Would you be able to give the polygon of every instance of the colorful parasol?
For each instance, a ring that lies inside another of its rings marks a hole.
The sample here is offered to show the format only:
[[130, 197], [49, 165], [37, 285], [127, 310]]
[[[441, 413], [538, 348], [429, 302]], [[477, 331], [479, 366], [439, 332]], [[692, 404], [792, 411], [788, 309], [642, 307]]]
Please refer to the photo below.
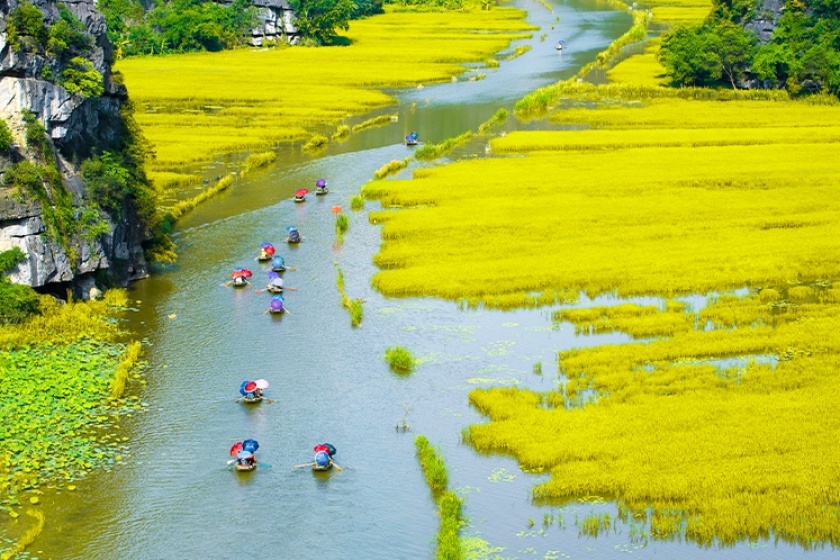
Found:
[[288, 226], [284, 229], [288, 232], [289, 232], [293, 231], [298, 229], [294, 226]]
[[246, 391], [246, 386], [252, 381], [243, 381], [241, 385], [239, 390], [241, 395], [245, 395], [248, 391]]
[[270, 303], [270, 308], [275, 311], [283, 310], [284, 306], [284, 299], [280, 296], [274, 296]]
[[231, 273], [231, 277], [235, 278], [238, 277], [250, 278], [252, 276], [252, 272], [250, 270], [242, 268], [237, 268]]
[[308, 189], [302, 188], [295, 192], [295, 196], [298, 197], [303, 197], [309, 192]]
[[243, 450], [253, 453], [260, 447], [257, 441], [252, 439], [247, 439], [242, 442], [243, 444]]
[[270, 281], [278, 278], [281, 276], [275, 271], [270, 271], [268, 274], [268, 280]]
[[318, 179], [316, 182], [316, 186], [319, 188], [321, 188], [326, 187], [327, 183], [325, 179]]
[[244, 450], [240, 451], [235, 455], [237, 459], [246, 459], [251, 458], [254, 456], [253, 452], [252, 452]]
[[236, 454], [240, 452], [243, 448], [243, 442], [237, 442], [231, 447], [230, 451], [230, 455], [232, 456], [236, 456]]
[[274, 246], [270, 243], [264, 243], [260, 246], [264, 252], [270, 256], [274, 256], [275, 250]]
[[246, 393], [253, 392], [256, 388], [257, 390], [257, 385], [254, 381], [249, 381], [244, 387]]
[[263, 379], [259, 379], [254, 382], [258, 388], [263, 389], [265, 389], [269, 387], [269, 383], [267, 380]]

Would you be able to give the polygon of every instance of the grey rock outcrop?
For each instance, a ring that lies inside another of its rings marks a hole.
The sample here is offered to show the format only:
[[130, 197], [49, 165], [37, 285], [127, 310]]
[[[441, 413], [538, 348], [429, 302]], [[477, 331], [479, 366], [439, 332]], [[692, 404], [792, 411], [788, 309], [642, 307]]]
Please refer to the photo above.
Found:
[[[254, 6], [257, 10], [258, 25], [250, 30], [250, 42], [252, 46], [261, 46], [286, 42], [295, 44], [300, 40], [299, 32], [294, 23], [295, 17], [292, 7], [287, 0], [255, 0]], [[232, 0], [223, 0], [224, 3], [232, 3]]]
[[[0, 0], [0, 114], [14, 134], [16, 142], [7, 153], [0, 156], [0, 175], [11, 165], [33, 157], [26, 147], [22, 110], [30, 111], [44, 128], [54, 148], [55, 169], [60, 173], [65, 189], [72, 197], [78, 222], [85, 202], [85, 185], [80, 175], [79, 162], [89, 157], [95, 149], [108, 150], [119, 144], [125, 129], [120, 110], [127, 99], [125, 88], [113, 81], [111, 72], [112, 48], [107, 38], [104, 18], [96, 9], [94, 0], [64, 0], [63, 5], [79, 19], [91, 40], [91, 46], [84, 55], [103, 78], [104, 92], [101, 96], [86, 97], [68, 92], [54, 76], [61, 76], [68, 61], [47, 54], [44, 49], [20, 49], [9, 44], [7, 31], [9, 12], [20, 5], [19, 0]], [[143, 255], [142, 243], [147, 237], [145, 229], [134, 211], [125, 212], [117, 219], [101, 211], [99, 219], [108, 225], [108, 231], [91, 239], [84, 235], [75, 235], [72, 239], [58, 240], [49, 235], [43, 208], [37, 200], [26, 200], [16, 189], [3, 186], [5, 182], [0, 182], [0, 251], [17, 246], [26, 254], [26, 261], [9, 275], [12, 281], [56, 292], [71, 286], [79, 297], [87, 297], [93, 284], [92, 275], [104, 274], [119, 286], [147, 275], [147, 264]], [[33, 0], [32, 4], [44, 14], [44, 24], [48, 27], [60, 20], [59, 8], [55, 0]]]
[[755, 17], [745, 24], [745, 28], [752, 31], [758, 36], [761, 43], [765, 44], [769, 42], [778, 25], [780, 19], [784, 10], [784, 0], [759, 0]]

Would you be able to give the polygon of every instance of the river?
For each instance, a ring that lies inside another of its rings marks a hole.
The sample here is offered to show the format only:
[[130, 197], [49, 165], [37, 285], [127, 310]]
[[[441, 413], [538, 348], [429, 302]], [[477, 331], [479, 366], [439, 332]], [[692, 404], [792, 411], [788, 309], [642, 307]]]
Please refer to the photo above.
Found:
[[[170, 560], [251, 557], [275, 559], [420, 559], [433, 557], [438, 514], [414, 453], [414, 437], [421, 433], [439, 448], [449, 467], [450, 485], [464, 497], [469, 524], [463, 536], [485, 538], [505, 558], [620, 558], [631, 552], [635, 557], [730, 558], [733, 550], [702, 549], [682, 543], [639, 543], [625, 526], [593, 540], [578, 536], [575, 518], [615, 509], [611, 504], [588, 503], [551, 507], [533, 505], [529, 492], [543, 478], [522, 473], [509, 457], [481, 455], [460, 441], [462, 428], [484, 419], [468, 406], [467, 393], [475, 387], [516, 384], [546, 391], [556, 384], [556, 351], [573, 347], [626, 340], [621, 334], [578, 338], [570, 327], [554, 327], [549, 309], [505, 312], [461, 309], [455, 303], [429, 299], [386, 299], [369, 287], [380, 229], [367, 223], [367, 210], [349, 212], [349, 200], [383, 163], [411, 154], [401, 140], [411, 129], [420, 132], [421, 141], [436, 142], [472, 129], [532, 90], [570, 76], [630, 26], [630, 16], [581, 0], [554, 2], [552, 13], [536, 2], [517, 1], [541, 30], [522, 42], [533, 49], [487, 73], [486, 80], [441, 84], [396, 93], [400, 105], [381, 112], [400, 114], [398, 123], [357, 133], [315, 159], [290, 149], [280, 151], [278, 164], [238, 182], [235, 188], [183, 218], [176, 233], [180, 262], [129, 288], [138, 311], [130, 314], [128, 327], [147, 341], [147, 384], [141, 394], [149, 409], [122, 422], [134, 452], [128, 461], [108, 473], [97, 473], [49, 501], [47, 529], [31, 549], [41, 559]], [[266, 271], [254, 259], [261, 242], [272, 242], [295, 270], [286, 273], [288, 316], [265, 316], [270, 296], [221, 286], [234, 266], [251, 267], [258, 288], [264, 285]], [[226, 464], [230, 445], [247, 437], [260, 441], [260, 469], [246, 475], [231, 472]], [[291, 466], [312, 461], [312, 446], [325, 440], [335, 445], [341, 472], [317, 473]], [[393, 375], [382, 357], [386, 347], [397, 344], [407, 347], [422, 361], [413, 375]], [[276, 402], [247, 407], [234, 402], [241, 381], [263, 377], [272, 383], [265, 393]], [[344, 271], [348, 297], [365, 299], [363, 326], [353, 329], [336, 288], [336, 266]], [[738, 546], [740, 558], [801, 555], [796, 547]], [[329, 180], [331, 194], [294, 205], [290, 195], [300, 187], [312, 188], [319, 176]], [[342, 205], [352, 221], [342, 244], [336, 241], [332, 206]], [[298, 247], [281, 244], [287, 225], [297, 225], [305, 239]], [[483, 144], [475, 141], [458, 155], [482, 154]], [[239, 161], [235, 158], [205, 171], [210, 176]], [[562, 55], [553, 48], [560, 38], [567, 43]], [[403, 421], [410, 425], [408, 433], [395, 429]], [[521, 127], [510, 118], [505, 127]]]

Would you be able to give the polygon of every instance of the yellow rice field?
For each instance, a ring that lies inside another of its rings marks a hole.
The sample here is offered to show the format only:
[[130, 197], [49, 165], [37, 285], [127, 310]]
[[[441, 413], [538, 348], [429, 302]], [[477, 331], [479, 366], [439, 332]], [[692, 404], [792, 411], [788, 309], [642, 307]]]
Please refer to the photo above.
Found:
[[[491, 140], [491, 158], [416, 170], [412, 180], [373, 181], [362, 192], [381, 201], [384, 210], [370, 214], [384, 237], [374, 284], [388, 296], [429, 295], [499, 308], [574, 302], [579, 295], [660, 296], [660, 305], [623, 304], [587, 309], [559, 308], [552, 319], [571, 323], [579, 335], [621, 331], [633, 342], [559, 352], [560, 385], [545, 394], [517, 388], [477, 389], [469, 399], [490, 421], [469, 427], [469, 440], [477, 449], [515, 456], [524, 469], [551, 473], [550, 479], [533, 490], [536, 498], [552, 504], [597, 497], [617, 502], [620, 520], [643, 523], [653, 539], [683, 539], [703, 545], [778, 538], [809, 548], [820, 542], [840, 545], [840, 479], [837, 475], [840, 390], [840, 180], [837, 100], [827, 98], [793, 101], [778, 93], [663, 89], [650, 81], [658, 71], [649, 60], [638, 63], [626, 60], [627, 70], [610, 72], [622, 83], [598, 86], [570, 82], [536, 94], [537, 104], [555, 108], [548, 118], [570, 130], [517, 132]], [[718, 294], [696, 311], [678, 298], [690, 294]]]
[[465, 70], [461, 63], [482, 61], [528, 31], [523, 12], [507, 7], [487, 11], [465, 12], [399, 12], [391, 9], [385, 14], [352, 22], [347, 37], [353, 44], [349, 47], [254, 49], [123, 59], [117, 66], [136, 105], [138, 124], [155, 146], [156, 158], [151, 164], [152, 171], [178, 171], [188, 164], [207, 161], [221, 154], [269, 147], [280, 143], [306, 140], [318, 125], [339, 123], [342, 119], [394, 103], [381, 89], [443, 81]]

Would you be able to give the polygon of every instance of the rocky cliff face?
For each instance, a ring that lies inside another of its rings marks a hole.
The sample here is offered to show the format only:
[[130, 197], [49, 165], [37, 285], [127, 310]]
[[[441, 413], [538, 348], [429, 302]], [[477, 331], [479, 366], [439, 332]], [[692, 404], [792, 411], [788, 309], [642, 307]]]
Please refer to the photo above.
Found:
[[780, 19], [784, 9], [784, 0], [759, 0], [755, 18], [745, 23], [745, 28], [755, 32], [762, 44], [769, 42], [778, 25]]
[[[115, 82], [111, 73], [112, 48], [106, 37], [104, 18], [96, 11], [94, 0], [64, 0], [63, 5], [51, 0], [36, 0], [26, 3], [15, 0], [0, 0], [0, 114], [15, 136], [10, 149], [0, 156], [0, 172], [5, 178], [0, 184], [0, 251], [17, 246], [27, 255], [27, 260], [9, 275], [13, 281], [57, 292], [72, 286], [78, 297], [88, 297], [95, 273], [106, 276], [119, 286], [148, 274], [141, 244], [147, 235], [131, 204], [115, 217], [100, 210], [97, 222], [104, 233], [86, 234], [84, 226], [76, 228], [70, 238], [60, 239], [48, 228], [49, 201], [34, 199], [8, 183], [9, 168], [24, 162], [37, 160], [29, 146], [23, 112], [28, 110], [47, 133], [51, 161], [39, 162], [59, 172], [65, 191], [72, 199], [77, 223], [87, 205], [84, 182], [81, 177], [80, 163], [96, 152], [114, 149], [123, 142], [126, 126], [120, 111], [127, 98], [124, 87]], [[96, 93], [69, 86], [68, 70], [75, 63], [88, 76], [101, 76]], [[76, 28], [67, 41], [82, 46], [84, 54], [81, 67], [73, 48], [56, 43], [54, 26]], [[21, 7], [33, 14], [32, 5], [43, 15], [42, 29], [36, 33], [33, 24], [24, 30]]]

